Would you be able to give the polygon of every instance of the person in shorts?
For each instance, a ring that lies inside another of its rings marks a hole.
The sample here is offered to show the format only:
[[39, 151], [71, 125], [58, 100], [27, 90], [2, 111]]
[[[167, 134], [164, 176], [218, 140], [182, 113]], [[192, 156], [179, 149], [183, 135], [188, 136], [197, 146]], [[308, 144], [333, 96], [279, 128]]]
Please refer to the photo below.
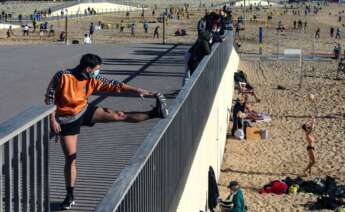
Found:
[[[77, 171], [76, 169], [77, 141], [81, 126], [92, 126], [97, 123], [116, 122], [120, 121], [133, 123], [143, 121], [154, 118], [164, 118], [168, 116], [168, 111], [165, 97], [162, 94], [135, 87], [113, 80], [105, 78], [99, 74], [102, 60], [99, 56], [92, 54], [85, 54], [82, 57], [78, 66], [74, 68], [57, 72], [49, 83], [47, 90], [45, 101], [47, 105], [56, 105], [56, 111], [50, 115], [50, 123], [52, 131], [61, 137], [61, 144], [65, 157], [65, 168], [64, 166], [66, 188], [67, 192], [66, 197], [61, 206], [64, 209], [69, 209], [75, 204], [73, 192], [75, 184]], [[141, 97], [148, 96], [152, 96], [156, 98], [156, 105], [152, 110], [144, 112], [126, 112], [114, 111], [110, 109], [88, 104], [88, 97], [95, 92], [114, 92], [118, 93], [125, 92], [132, 92], [137, 94]]]

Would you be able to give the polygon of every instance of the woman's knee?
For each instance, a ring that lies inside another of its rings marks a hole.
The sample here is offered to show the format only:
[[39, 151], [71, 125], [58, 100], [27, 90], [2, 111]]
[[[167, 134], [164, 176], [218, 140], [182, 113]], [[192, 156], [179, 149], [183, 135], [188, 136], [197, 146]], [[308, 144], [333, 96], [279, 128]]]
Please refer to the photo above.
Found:
[[127, 119], [127, 115], [123, 112], [115, 111], [116, 112], [112, 112], [112, 117], [114, 121], [122, 121]]
[[75, 152], [74, 154], [68, 155], [65, 156], [65, 163], [68, 167], [69, 166], [75, 165], [76, 161], [77, 155]]

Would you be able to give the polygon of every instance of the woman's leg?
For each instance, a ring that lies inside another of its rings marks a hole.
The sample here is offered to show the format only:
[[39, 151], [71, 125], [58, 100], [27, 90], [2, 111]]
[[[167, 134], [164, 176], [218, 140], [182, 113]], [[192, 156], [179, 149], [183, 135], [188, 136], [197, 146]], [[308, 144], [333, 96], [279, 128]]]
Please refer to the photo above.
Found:
[[144, 112], [119, 112], [110, 110], [110, 109], [98, 107], [93, 115], [92, 119], [92, 123], [103, 123], [120, 121], [134, 123], [144, 121], [150, 118], [150, 111]]
[[311, 168], [315, 163], [315, 159], [314, 150], [310, 149], [306, 151], [308, 151], [309, 161], [309, 163], [305, 170], [304, 169], [305, 175], [307, 171], [309, 171], [309, 175], [311, 175]]
[[67, 191], [67, 195], [72, 195], [73, 197], [73, 190], [75, 183], [77, 174], [76, 165], [77, 145], [77, 141], [78, 135], [69, 135], [67, 136], [62, 136], [62, 140], [61, 144], [65, 157], [65, 166], [64, 168], [65, 180]]

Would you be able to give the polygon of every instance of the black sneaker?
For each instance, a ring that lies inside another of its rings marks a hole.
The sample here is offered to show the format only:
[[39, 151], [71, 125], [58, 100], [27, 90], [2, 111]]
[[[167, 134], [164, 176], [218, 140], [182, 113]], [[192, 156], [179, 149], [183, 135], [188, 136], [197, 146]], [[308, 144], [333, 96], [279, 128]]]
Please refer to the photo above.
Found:
[[168, 107], [166, 101], [166, 99], [164, 95], [160, 93], [156, 93], [158, 94], [155, 94], [156, 102], [156, 108], [155, 106], [154, 110], [157, 110], [159, 117], [163, 118], [167, 118], [167, 117], [169, 114]]
[[72, 196], [66, 196], [65, 200], [63, 201], [61, 206], [64, 210], [68, 210], [72, 208], [71, 207], [75, 205], [75, 202]]

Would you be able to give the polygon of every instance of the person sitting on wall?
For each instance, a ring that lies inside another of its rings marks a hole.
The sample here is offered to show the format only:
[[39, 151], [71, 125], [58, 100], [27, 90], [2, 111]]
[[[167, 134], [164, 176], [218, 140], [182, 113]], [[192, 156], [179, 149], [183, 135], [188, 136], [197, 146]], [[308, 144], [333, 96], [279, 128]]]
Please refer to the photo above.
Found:
[[224, 201], [221, 199], [218, 200], [220, 205], [221, 211], [222, 212], [245, 212], [246, 210], [246, 206], [245, 206], [243, 193], [237, 181], [230, 181], [227, 187], [228, 188], [230, 189], [230, 193], [226, 199]]
[[188, 62], [188, 67], [190, 71], [190, 75], [192, 75], [195, 70], [204, 56], [210, 54], [211, 52], [211, 48], [212, 38], [210, 33], [206, 31], [200, 33], [197, 40], [194, 44], [190, 49], [189, 51], [191, 54], [190, 58]]

